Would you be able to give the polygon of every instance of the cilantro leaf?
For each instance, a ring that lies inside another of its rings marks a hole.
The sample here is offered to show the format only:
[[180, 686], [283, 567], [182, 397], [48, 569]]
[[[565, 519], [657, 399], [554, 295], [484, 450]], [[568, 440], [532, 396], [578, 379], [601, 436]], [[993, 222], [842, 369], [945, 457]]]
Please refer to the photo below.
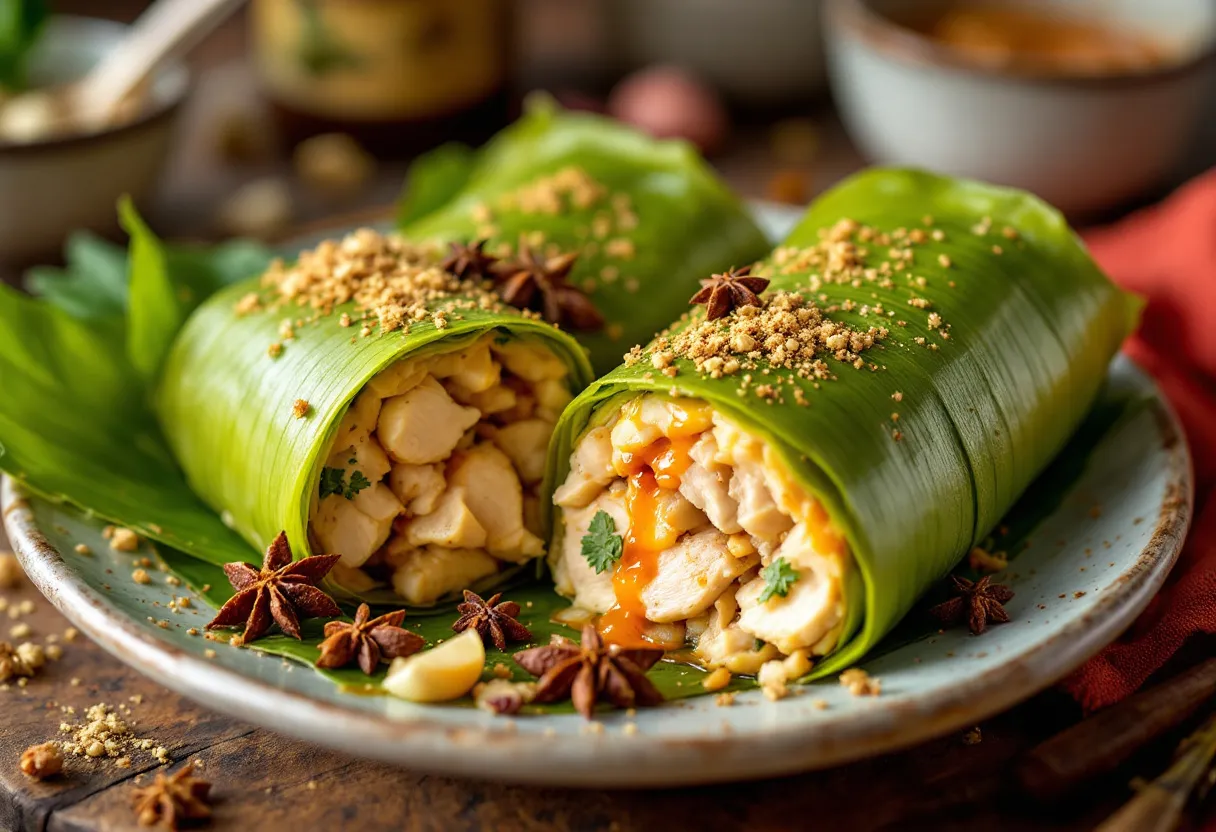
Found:
[[765, 587], [758, 599], [760, 603], [765, 603], [775, 595], [783, 598], [787, 596], [791, 587], [799, 578], [799, 573], [783, 558], [777, 558], [761, 570], [760, 575], [766, 582]]
[[333, 495], [343, 495], [345, 490], [343, 470], [339, 468], [324, 467], [322, 471], [320, 481], [320, 487], [319, 496], [323, 499], [328, 496]]
[[581, 540], [581, 554], [595, 570], [598, 575], [617, 562], [622, 557], [624, 544], [621, 536], [616, 533], [616, 521], [605, 511], [600, 510], [595, 515], [589, 525], [588, 532]]
[[366, 478], [361, 471], [356, 470], [351, 473], [349, 485], [345, 490], [344, 495], [346, 499], [351, 500], [361, 491], [372, 484], [370, 480]]

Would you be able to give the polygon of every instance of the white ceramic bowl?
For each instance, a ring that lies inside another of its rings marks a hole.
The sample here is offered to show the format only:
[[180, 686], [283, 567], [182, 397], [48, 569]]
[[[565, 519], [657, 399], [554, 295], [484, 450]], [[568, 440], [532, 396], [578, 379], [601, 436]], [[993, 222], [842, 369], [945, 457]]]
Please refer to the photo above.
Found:
[[[9, 264], [24, 264], [57, 252], [68, 232], [82, 227], [104, 232], [116, 228], [116, 202], [121, 195], [129, 194], [138, 202], [151, 192], [169, 151], [174, 120], [189, 88], [189, 74], [182, 64], [169, 64], [152, 81], [146, 105], [135, 119], [95, 133], [71, 135], [28, 144], [0, 144], [0, 261]], [[121, 24], [93, 18], [63, 16], [53, 18], [31, 58], [31, 75], [38, 86], [61, 83], [80, 76], [119, 41], [127, 28]]]
[[1164, 182], [1188, 151], [1212, 78], [1212, 56], [1216, 46], [1216, 4], [1210, 0], [1038, 0], [1036, 5], [1077, 9], [1078, 14], [1145, 32], [1176, 49], [1179, 60], [1148, 72], [1087, 78], [1045, 77], [979, 67], [926, 37], [891, 22], [914, 5], [921, 10], [933, 0], [829, 0], [825, 22], [831, 87], [848, 130], [865, 154], [882, 163], [915, 166], [1029, 189], [1074, 216], [1114, 207]]

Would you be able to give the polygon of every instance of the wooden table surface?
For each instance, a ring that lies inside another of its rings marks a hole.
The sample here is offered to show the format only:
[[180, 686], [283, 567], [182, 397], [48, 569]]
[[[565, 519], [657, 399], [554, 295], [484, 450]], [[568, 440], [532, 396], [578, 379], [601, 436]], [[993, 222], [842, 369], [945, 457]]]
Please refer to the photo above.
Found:
[[[1131, 776], [1158, 774], [1177, 734], [1140, 755], [1132, 765], [1059, 805], [1039, 805], [1013, 787], [1008, 769], [1021, 753], [1080, 718], [1075, 705], [1051, 690], [981, 726], [982, 742], [970, 745], [957, 733], [913, 749], [833, 770], [767, 781], [661, 791], [590, 791], [526, 788], [421, 775], [323, 750], [211, 712], [147, 680], [81, 637], [25, 687], [0, 691], [0, 830], [127, 830], [137, 828], [129, 805], [132, 790], [159, 768], [148, 755], [135, 756], [129, 769], [85, 758], [72, 758], [61, 779], [36, 784], [18, 772], [17, 759], [26, 746], [57, 738], [64, 706], [83, 710], [96, 702], [128, 706], [138, 735], [152, 737], [168, 749], [175, 770], [189, 760], [200, 760], [202, 775], [214, 784], [215, 816], [208, 828], [220, 830], [489, 830], [711, 830], [870, 829], [1089, 829], [1127, 799]], [[215, 149], [216, 120], [230, 113], [257, 111], [247, 69], [240, 59], [244, 47], [242, 29], [231, 25], [202, 48], [194, 63], [204, 71], [179, 133], [180, 140], [150, 217], [159, 230], [174, 236], [209, 236], [216, 206], [233, 188], [254, 177], [289, 173], [285, 160], [236, 167], [220, 165]], [[749, 197], [763, 196], [774, 167], [765, 140], [745, 136], [715, 161], [735, 188]], [[833, 115], [826, 109], [814, 115], [822, 145], [814, 166], [814, 190], [821, 189], [862, 164]], [[392, 202], [400, 185], [404, 165], [382, 165], [374, 181], [353, 201], [339, 205], [299, 194], [295, 221], [310, 221], [338, 211]], [[17, 590], [0, 590], [11, 607], [28, 598], [37, 604], [27, 620], [39, 642], [69, 625], [29, 584]], [[57, 6], [87, 12], [90, 3], [68, 1]], [[0, 641], [14, 623], [0, 616]], [[125, 17], [142, 4], [131, 0]]]

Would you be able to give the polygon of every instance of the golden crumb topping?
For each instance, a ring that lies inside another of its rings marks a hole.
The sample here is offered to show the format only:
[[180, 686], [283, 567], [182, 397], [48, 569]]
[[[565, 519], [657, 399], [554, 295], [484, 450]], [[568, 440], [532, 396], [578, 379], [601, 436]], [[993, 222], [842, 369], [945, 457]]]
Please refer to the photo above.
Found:
[[[275, 261], [262, 278], [262, 285], [271, 295], [260, 300], [263, 307], [280, 310], [294, 306], [309, 310], [309, 314], [282, 327], [281, 336], [286, 340], [294, 336], [296, 328], [332, 314], [336, 307], [352, 302], [363, 323], [360, 334], [370, 335], [374, 326], [382, 332], [408, 330], [411, 323], [429, 320], [442, 329], [463, 310], [479, 309], [497, 311], [505, 308], [498, 295], [491, 291], [487, 282], [479, 279], [460, 279], [440, 267], [441, 254], [436, 248], [416, 246], [394, 236], [383, 235], [371, 229], [359, 229], [339, 241], [324, 241], [312, 250], [302, 252], [294, 264]], [[246, 296], [238, 302], [237, 312], [261, 308]], [[338, 323], [344, 327], [352, 325], [350, 314], [343, 313]]]

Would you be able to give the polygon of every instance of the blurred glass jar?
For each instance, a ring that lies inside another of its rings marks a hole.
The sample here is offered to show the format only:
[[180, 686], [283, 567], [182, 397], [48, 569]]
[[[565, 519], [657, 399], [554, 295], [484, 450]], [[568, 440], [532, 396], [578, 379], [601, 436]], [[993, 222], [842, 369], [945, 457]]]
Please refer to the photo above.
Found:
[[307, 136], [336, 131], [349, 133], [378, 155], [409, 156], [449, 139], [479, 142], [506, 123], [511, 33], [507, 0], [254, 0], [252, 19], [254, 61], [262, 91], [271, 102], [287, 138], [294, 143]]

